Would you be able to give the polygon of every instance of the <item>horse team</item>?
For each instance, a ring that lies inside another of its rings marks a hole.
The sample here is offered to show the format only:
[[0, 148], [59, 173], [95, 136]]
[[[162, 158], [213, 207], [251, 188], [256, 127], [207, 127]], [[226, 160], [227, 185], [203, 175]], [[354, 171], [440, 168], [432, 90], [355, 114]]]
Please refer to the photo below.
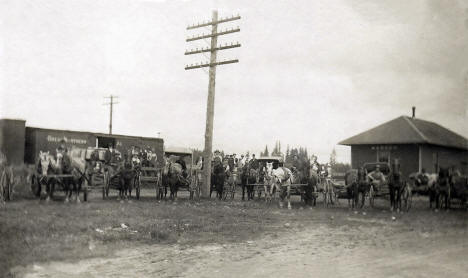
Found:
[[[226, 199], [228, 195], [233, 199], [237, 186], [242, 186], [242, 201], [247, 193], [247, 200], [254, 199], [254, 191], [253, 184], [263, 183], [266, 203], [279, 198], [279, 206], [283, 208], [283, 202], [287, 200], [287, 208], [291, 208], [290, 198], [292, 185], [297, 184], [303, 184], [302, 198], [308, 205], [315, 205], [319, 190], [323, 193], [325, 205], [332, 204], [338, 197], [329, 178], [321, 176], [313, 166], [306, 169], [290, 169], [282, 166], [274, 168], [271, 162], [259, 167], [251, 167], [253, 164], [246, 164], [241, 167], [229, 167], [227, 163], [214, 159], [212, 171], [212, 180], [210, 196], [215, 190], [218, 199]], [[465, 206], [468, 199], [468, 179], [457, 172], [441, 168], [438, 174], [417, 173], [410, 175], [409, 182], [403, 179], [398, 169], [392, 169], [387, 178], [387, 184], [389, 193], [391, 210], [410, 210], [411, 204], [412, 192], [429, 195], [429, 208], [450, 208], [452, 200], [457, 199]], [[34, 181], [38, 186], [34, 189], [36, 196], [46, 196], [46, 200], [52, 198], [56, 186], [60, 184], [65, 192], [65, 202], [69, 201], [74, 191], [76, 200], [80, 202], [79, 196], [82, 184], [91, 182], [91, 176], [98, 166], [87, 161], [83, 154], [76, 150], [72, 150], [70, 154], [58, 150], [56, 158], [47, 152], [40, 152], [36, 169], [38, 173]], [[176, 199], [179, 188], [184, 187], [190, 188], [190, 199], [194, 198], [194, 193], [199, 190], [199, 186], [192, 186], [202, 184], [200, 164], [196, 166], [191, 178], [183, 162], [166, 159], [161, 172], [161, 183], [158, 189], [157, 198], [162, 199], [166, 197], [168, 187], [170, 191], [170, 199]], [[348, 171], [345, 176], [345, 185], [346, 197], [351, 208], [358, 207], [362, 208], [367, 197], [372, 207], [376, 188], [365, 170], [361, 169]], [[135, 165], [140, 165], [144, 159], [135, 164], [135, 160], [125, 159], [121, 167], [108, 167], [104, 170], [109, 172], [111, 177], [116, 177], [119, 191], [119, 198], [128, 198], [131, 194], [132, 184], [135, 180], [136, 171]]]

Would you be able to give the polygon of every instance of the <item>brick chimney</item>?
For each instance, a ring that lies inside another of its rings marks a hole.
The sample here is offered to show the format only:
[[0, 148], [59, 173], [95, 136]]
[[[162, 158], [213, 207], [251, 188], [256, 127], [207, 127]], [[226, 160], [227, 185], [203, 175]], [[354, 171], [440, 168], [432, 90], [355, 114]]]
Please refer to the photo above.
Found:
[[416, 108], [414, 105], [412, 108], [412, 118], [415, 118], [415, 114]]

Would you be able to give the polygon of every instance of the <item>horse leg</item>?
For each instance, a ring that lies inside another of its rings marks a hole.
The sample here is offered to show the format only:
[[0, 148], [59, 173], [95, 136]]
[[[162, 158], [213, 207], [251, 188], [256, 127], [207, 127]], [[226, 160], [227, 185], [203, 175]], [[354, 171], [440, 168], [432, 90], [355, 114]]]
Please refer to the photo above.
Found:
[[55, 184], [55, 181], [49, 180], [48, 185], [48, 194], [46, 200], [46, 202], [49, 202], [51, 199], [52, 198]]
[[287, 195], [288, 209], [290, 210], [292, 209], [290, 201], [290, 185], [288, 185], [287, 188]]
[[266, 185], [264, 185], [265, 197], [265, 202], [268, 203], [266, 202], [271, 202], [271, 192], [269, 191], [269, 187]]
[[242, 201], [246, 200], [245, 199], [245, 190], [246, 186], [244, 182], [243, 181], [241, 185], [242, 187]]
[[65, 193], [65, 198], [64, 203], [68, 203], [70, 201], [71, 191], [69, 182], [64, 178], [61, 180], [62, 188], [64, 189]]
[[81, 183], [79, 181], [75, 181], [75, 187], [76, 201], [77, 203], [81, 203], [80, 197], [81, 187]]
[[361, 199], [361, 204], [360, 208], [362, 209], [363, 208], [365, 204], [365, 199], [366, 193], [367, 192], [364, 191], [360, 192], [362, 198]]
[[285, 193], [284, 187], [281, 187], [279, 194], [279, 207], [282, 208], [283, 208], [283, 202], [285, 195], [286, 191]]
[[397, 207], [398, 212], [399, 212], [403, 211], [401, 210], [402, 202], [401, 198], [402, 196], [402, 189], [403, 189], [400, 184], [400, 187], [398, 189], [397, 196], [397, 200], [396, 200], [398, 208]]
[[316, 202], [318, 194], [318, 190], [316, 186], [314, 186], [313, 195], [313, 206], [316, 206]]
[[394, 189], [392, 183], [389, 183], [388, 185], [389, 189], [390, 205], [390, 211], [393, 211], [394, 209], [394, 200], [395, 202], [394, 193]]

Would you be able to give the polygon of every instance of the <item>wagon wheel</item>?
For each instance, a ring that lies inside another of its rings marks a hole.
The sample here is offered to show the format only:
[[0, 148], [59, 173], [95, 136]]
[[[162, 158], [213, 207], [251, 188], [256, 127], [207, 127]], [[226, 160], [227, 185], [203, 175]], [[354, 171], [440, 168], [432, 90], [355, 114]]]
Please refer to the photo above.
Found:
[[0, 179], [0, 190], [2, 190], [0, 197], [3, 196], [3, 200], [0, 201], [7, 201], [12, 200], [12, 188], [13, 174], [11, 169], [9, 168], [4, 168], [1, 174]]
[[9, 176], [7, 180], [7, 186], [8, 184], [7, 191], [8, 194], [6, 200], [11, 201], [13, 200], [13, 195], [14, 177], [13, 172], [11, 168], [8, 168], [9, 174]]
[[105, 189], [105, 196], [107, 197], [109, 196], [110, 182], [110, 176], [108, 171], [104, 172], [104, 177], [103, 175], [104, 180], [103, 182], [105, 184], [103, 185]]
[[0, 172], [0, 204], [2, 204], [6, 199], [6, 174], [5, 170], [4, 170]]
[[85, 203], [88, 199], [88, 192], [89, 184], [87, 179], [85, 178], [83, 182], [83, 186], [84, 184], [82, 191], [83, 189], [83, 199]]
[[236, 185], [235, 182], [231, 188], [231, 200], [234, 200], [235, 195], [236, 191]]
[[195, 189], [197, 200], [200, 200], [200, 197], [201, 193], [200, 195], [201, 188], [200, 183], [201, 183], [198, 177], [198, 175], [195, 179], [195, 183], [196, 185]]
[[40, 197], [41, 187], [40, 183], [39, 182], [38, 177], [35, 177], [37, 176], [33, 174], [28, 177], [29, 184], [30, 182], [31, 191], [35, 197]]
[[156, 174], [156, 180], [154, 182], [154, 186], [156, 194], [156, 198], [158, 198], [158, 193], [160, 184], [159, 183], [159, 176], [160, 175]]
[[136, 197], [138, 201], [140, 198], [140, 193], [141, 177], [141, 172], [140, 175], [139, 173], [135, 179], [134, 184], [136, 192]]
[[375, 198], [373, 186], [371, 184], [369, 191], [369, 204], [372, 209], [374, 206], [374, 198]]
[[108, 186], [107, 179], [107, 175], [106, 173], [108, 172], [104, 172], [103, 176], [102, 193], [102, 198], [103, 200], [108, 196], [107, 192], [108, 194]]
[[222, 200], [226, 200], [227, 199], [228, 191], [228, 184], [229, 183], [225, 182], [224, 183], [222, 194]]
[[412, 194], [410, 189], [409, 194], [406, 205], [406, 211], [408, 212], [410, 209], [412, 205]]

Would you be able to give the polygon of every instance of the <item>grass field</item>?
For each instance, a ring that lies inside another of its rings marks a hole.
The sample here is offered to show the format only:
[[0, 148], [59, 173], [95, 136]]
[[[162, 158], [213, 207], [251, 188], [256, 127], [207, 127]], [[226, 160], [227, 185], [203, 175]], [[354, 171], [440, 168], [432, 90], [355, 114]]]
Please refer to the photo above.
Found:
[[[427, 201], [423, 198], [416, 198], [415, 207], [407, 214], [393, 214], [387, 210], [387, 200], [379, 200], [375, 209], [356, 212], [348, 209], [345, 200], [333, 208], [324, 208], [320, 202], [317, 207], [310, 209], [302, 204], [297, 196], [293, 198], [293, 210], [281, 210], [274, 204], [268, 205], [261, 201], [221, 201], [213, 200], [189, 201], [184, 191], [177, 202], [165, 201], [157, 202], [150, 191], [146, 191], [141, 200], [118, 202], [115, 197], [102, 201], [98, 192], [92, 195], [90, 202], [78, 204], [74, 203], [63, 203], [59, 193], [57, 199], [48, 203], [34, 199], [25, 198], [8, 203], [0, 211], [0, 274], [15, 276], [26, 272], [32, 264], [55, 261], [65, 261], [72, 262], [88, 258], [113, 256], [117, 251], [146, 246], [202, 246], [216, 244], [237, 244], [249, 241], [259, 241], [265, 237], [274, 235], [279, 237], [293, 227], [302, 230], [325, 225], [331, 234], [336, 229], [349, 228], [349, 238], [353, 244], [358, 244], [360, 239], [359, 234], [377, 226], [382, 227], [382, 233], [375, 237], [375, 241], [383, 240], [384, 236], [390, 236], [395, 233], [409, 234], [450, 235], [468, 239], [467, 235], [468, 215], [466, 211], [459, 210], [435, 213], [427, 209]], [[110, 192], [114, 197], [117, 192]]]

